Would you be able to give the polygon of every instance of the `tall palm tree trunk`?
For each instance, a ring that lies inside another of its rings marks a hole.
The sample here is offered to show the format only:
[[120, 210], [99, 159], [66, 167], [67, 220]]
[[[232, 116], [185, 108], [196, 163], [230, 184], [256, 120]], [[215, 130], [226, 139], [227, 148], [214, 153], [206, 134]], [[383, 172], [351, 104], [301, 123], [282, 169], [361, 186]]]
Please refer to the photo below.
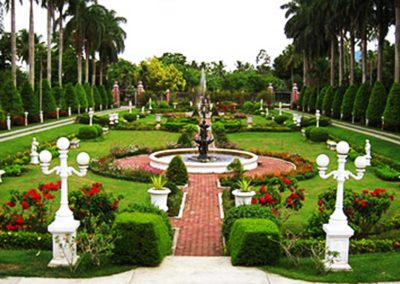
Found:
[[343, 82], [344, 74], [344, 37], [342, 29], [340, 32], [340, 39], [339, 56], [339, 86], [342, 86]]
[[85, 58], [86, 56], [85, 61], [86, 59], [85, 64], [85, 83], [89, 83], [89, 68], [90, 58], [89, 49], [87, 48], [85, 48]]
[[51, 1], [48, 1], [47, 14], [47, 79], [51, 87], [52, 73], [52, 50], [51, 46], [52, 40], [52, 27], [53, 11], [53, 7]]
[[331, 42], [330, 53], [331, 51], [330, 60], [330, 84], [331, 86], [335, 86], [336, 68], [336, 35], [331, 38]]
[[34, 90], [35, 86], [35, 65], [34, 67], [35, 61], [35, 51], [34, 32], [34, 28], [33, 7], [33, 0], [30, 0], [30, 5], [29, 26], [29, 54], [29, 81], [33, 90]]
[[383, 49], [384, 41], [384, 37], [382, 36], [382, 32], [383, 28], [380, 26], [379, 25], [378, 32], [378, 42], [377, 61], [377, 81], [382, 82], [383, 76], [383, 68], [384, 56]]
[[367, 48], [368, 42], [366, 36], [366, 32], [364, 28], [363, 34], [361, 40], [361, 46], [362, 58], [361, 62], [362, 68], [362, 83], [365, 83], [367, 80]]
[[400, 0], [395, 0], [395, 20], [396, 18], [395, 27], [395, 69], [394, 80], [396, 83], [400, 83]]
[[59, 86], [62, 87], [62, 82], [63, 64], [63, 54], [64, 36], [64, 30], [63, 26], [62, 13], [60, 12], [59, 31], [59, 59], [58, 74], [58, 78]]
[[308, 64], [308, 60], [305, 50], [303, 53], [303, 86], [307, 86], [307, 78]]
[[77, 80], [79, 84], [82, 84], [82, 51], [78, 51], [77, 54], [77, 69], [78, 75], [77, 73], [78, 79], [79, 80]]
[[354, 73], [355, 65], [355, 40], [353, 28], [350, 32], [350, 55], [349, 74], [350, 76], [349, 80], [350, 85], [353, 85], [355, 82], [355, 77]]
[[95, 86], [96, 84], [96, 59], [94, 55], [92, 57], [92, 65], [93, 63], [92, 68], [92, 86]]
[[16, 66], [16, 24], [15, 5], [15, 0], [11, 0], [11, 45], [12, 59], [11, 57], [12, 63], [11, 69], [12, 73], [12, 80], [15, 86], [17, 86]]
[[99, 85], [103, 85], [103, 74], [104, 70], [102, 69], [104, 69], [103, 65], [101, 61], [99, 61]]

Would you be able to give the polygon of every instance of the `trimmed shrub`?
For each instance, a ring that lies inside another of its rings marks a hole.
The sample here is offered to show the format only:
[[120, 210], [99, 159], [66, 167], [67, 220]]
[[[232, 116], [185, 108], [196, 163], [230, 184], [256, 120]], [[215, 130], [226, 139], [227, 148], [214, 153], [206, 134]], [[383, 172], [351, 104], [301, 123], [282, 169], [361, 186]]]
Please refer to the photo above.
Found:
[[85, 83], [83, 86], [84, 89], [86, 93], [86, 95], [88, 102], [89, 107], [95, 107], [93, 92], [93, 90], [90, 84], [89, 83]]
[[286, 121], [290, 118], [289, 117], [284, 115], [277, 115], [279, 116], [275, 117], [275, 122], [281, 125]]
[[273, 221], [264, 219], [240, 219], [235, 222], [230, 235], [229, 246], [231, 257], [231, 261], [233, 265], [247, 265], [245, 266], [266, 265], [278, 262], [280, 257], [280, 246], [281, 234], [279, 228]]
[[388, 181], [399, 181], [400, 179], [400, 172], [388, 166], [384, 165], [383, 165], [376, 168], [375, 169], [375, 173], [377, 177], [383, 180]]
[[38, 98], [36, 94], [33, 90], [29, 82], [30, 81], [25, 81], [22, 87], [21, 92], [21, 97], [23, 102], [24, 110], [28, 112], [29, 114], [29, 120], [32, 121], [38, 121], [39, 111], [39, 103]]
[[92, 139], [96, 138], [100, 136], [97, 127], [93, 126], [84, 126], [80, 128], [77, 135], [78, 138], [83, 140]]
[[110, 105], [108, 101], [108, 97], [104, 86], [102, 85], [98, 87], [98, 90], [102, 99], [103, 107], [104, 108], [108, 108], [109, 104]]
[[329, 133], [326, 129], [319, 127], [320, 128], [314, 127], [312, 127], [309, 131], [309, 138], [311, 141], [318, 142], [325, 142], [329, 137]]
[[43, 80], [42, 83], [42, 103], [43, 111], [46, 117], [50, 118], [54, 118], [54, 114], [56, 111], [56, 105], [53, 93], [49, 83], [48, 80]]
[[355, 98], [353, 107], [353, 111], [354, 117], [356, 121], [365, 120], [366, 110], [367, 110], [370, 94], [370, 88], [369, 83], [363, 83], [358, 89]]
[[369, 125], [377, 126], [381, 124], [381, 117], [384, 111], [386, 103], [387, 95], [386, 89], [382, 83], [377, 81], [375, 83], [370, 95], [368, 106], [366, 113], [366, 117], [369, 121]]
[[226, 135], [226, 130], [224, 124], [221, 122], [217, 122], [212, 125], [212, 129], [214, 137], [215, 140], [217, 144], [223, 143], [227, 143], [228, 141], [228, 139]]
[[171, 253], [171, 240], [168, 234], [168, 230], [162, 220], [158, 215], [147, 213], [123, 213], [118, 215], [114, 224], [114, 232], [116, 237], [114, 251], [115, 259], [118, 263], [125, 264], [151, 266], [155, 266], [161, 263], [164, 257]]
[[330, 116], [332, 112], [332, 108], [334, 97], [335, 91], [334, 87], [330, 86], [328, 86], [325, 92], [325, 94], [322, 105], [322, 111], [324, 115]]
[[312, 91], [310, 87], [307, 87], [303, 92], [303, 98], [301, 108], [302, 106], [302, 111], [304, 112], [308, 111], [308, 106], [310, 95]]
[[310, 91], [308, 99], [308, 103], [307, 110], [311, 113], [315, 113], [317, 101], [317, 95], [318, 95], [316, 90], [314, 89], [316, 88], [310, 88]]
[[247, 101], [243, 104], [243, 108], [242, 106], [244, 112], [247, 114], [252, 114], [254, 110], [255, 107], [253, 103], [249, 101]]
[[65, 93], [64, 89], [58, 86], [54, 86], [56, 87], [53, 87], [53, 93], [55, 100], [56, 106], [60, 107], [61, 110], [66, 111], [67, 111], [67, 107], [65, 97]]
[[71, 107], [72, 111], [77, 111], [78, 105], [79, 103], [78, 98], [76, 94], [74, 86], [71, 83], [67, 83], [65, 87], [65, 96], [66, 108]]
[[107, 101], [109, 105], [110, 108], [114, 103], [114, 98], [111, 88], [110, 90], [106, 88], [105, 89], [107, 95], [107, 99], [108, 97]]
[[161, 109], [168, 109], [169, 107], [168, 103], [165, 101], [160, 101], [159, 106], [157, 106]]
[[341, 108], [343, 100], [343, 98], [347, 88], [345, 86], [337, 87], [332, 105], [332, 112], [331, 116], [335, 118], [340, 118], [341, 116]]
[[81, 84], [77, 83], [75, 86], [75, 91], [79, 104], [81, 111], [85, 110], [89, 106], [85, 89], [83, 87]]
[[188, 175], [186, 167], [182, 160], [181, 156], [177, 155], [170, 162], [166, 172], [166, 176], [167, 180], [173, 182], [177, 185], [184, 185], [188, 183]]
[[245, 205], [241, 206], [232, 208], [227, 212], [225, 217], [223, 221], [222, 232], [225, 239], [228, 243], [232, 227], [235, 221], [239, 219], [246, 218], [252, 218], [267, 219], [272, 221], [279, 226], [281, 226], [281, 222], [272, 212], [270, 208], [265, 207], [257, 205]]
[[383, 114], [385, 122], [385, 125], [388, 125], [397, 129], [400, 127], [400, 84], [398, 83], [393, 83], [392, 87], [389, 94], [384, 112]]
[[126, 121], [131, 122], [135, 121], [137, 117], [136, 116], [135, 114], [131, 113], [127, 113], [123, 115], [123, 117]]
[[23, 109], [23, 105], [21, 97], [18, 91], [11, 80], [6, 80], [6, 81], [0, 91], [0, 103], [2, 107], [3, 110], [13, 116], [16, 115], [23, 115], [24, 110]]
[[[173, 230], [170, 222], [168, 217], [166, 213], [157, 207], [152, 204], [145, 204], [135, 203], [133, 204], [129, 204], [127, 208], [122, 211], [124, 212], [128, 212], [135, 213], [133, 212], [144, 213], [150, 213], [155, 214], [161, 217], [161, 218], [168, 230], [168, 233], [172, 241], [173, 235]], [[176, 188], [172, 187], [170, 182], [168, 182], [165, 186], [169, 188], [171, 191], [171, 195], [175, 189]]]
[[92, 89], [95, 106], [98, 110], [100, 107], [100, 105], [104, 105], [103, 104], [102, 98], [98, 89], [96, 86], [93, 86]]
[[51, 250], [52, 246], [52, 236], [46, 232], [45, 234], [33, 232], [23, 231], [19, 231], [17, 232], [0, 232], [0, 248], [7, 249], [30, 249], [47, 250]]
[[301, 109], [303, 105], [304, 97], [304, 95], [306, 91], [307, 87], [305, 85], [299, 94], [299, 98], [297, 103], [298, 107], [299, 108]]
[[316, 104], [316, 109], [320, 110], [322, 112], [323, 101], [327, 90], [329, 87], [330, 86], [326, 86], [319, 92]]
[[358, 89], [355, 85], [350, 85], [352, 86], [349, 86], [345, 93], [342, 104], [341, 108], [341, 112], [343, 115], [342, 119], [345, 120], [351, 120], [352, 118], [352, 114], [355, 97]]

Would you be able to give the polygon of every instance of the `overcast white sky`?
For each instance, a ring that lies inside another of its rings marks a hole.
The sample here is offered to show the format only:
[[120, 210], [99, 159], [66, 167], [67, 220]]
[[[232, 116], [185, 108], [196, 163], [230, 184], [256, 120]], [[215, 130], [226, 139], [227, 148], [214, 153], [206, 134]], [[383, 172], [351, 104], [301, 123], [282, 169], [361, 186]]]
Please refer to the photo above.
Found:
[[[279, 8], [289, 0], [133, 0], [98, 0], [100, 4], [116, 11], [118, 15], [125, 17], [128, 21], [124, 28], [127, 33], [126, 48], [122, 57], [136, 63], [153, 56], [159, 56], [166, 52], [178, 52], [184, 54], [188, 60], [205, 61], [213, 61], [222, 60], [229, 69], [233, 68], [236, 60], [255, 64], [255, 59], [260, 49], [265, 49], [271, 58], [275, 58], [291, 41], [287, 39], [283, 31], [285, 22], [284, 11]], [[44, 41], [46, 38], [46, 11], [35, 6], [35, 31], [43, 36]], [[26, 5], [17, 7], [17, 29], [28, 28], [29, 12], [28, 1]], [[10, 31], [9, 15], [5, 15], [5, 30]], [[392, 28], [388, 38], [394, 38]]]

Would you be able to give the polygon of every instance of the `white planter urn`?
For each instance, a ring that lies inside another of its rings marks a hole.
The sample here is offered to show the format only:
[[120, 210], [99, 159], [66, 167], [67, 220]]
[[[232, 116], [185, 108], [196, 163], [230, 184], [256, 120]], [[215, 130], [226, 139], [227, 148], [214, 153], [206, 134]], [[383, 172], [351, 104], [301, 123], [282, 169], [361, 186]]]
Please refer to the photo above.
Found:
[[257, 193], [253, 192], [255, 191], [243, 192], [238, 189], [231, 191], [235, 198], [235, 206], [237, 207], [243, 205], [250, 205], [251, 203], [252, 197]]
[[170, 189], [166, 188], [159, 190], [152, 188], [151, 188], [147, 191], [150, 195], [151, 199], [151, 203], [162, 210], [166, 212], [168, 211], [167, 201], [168, 197], [168, 195], [171, 191]]

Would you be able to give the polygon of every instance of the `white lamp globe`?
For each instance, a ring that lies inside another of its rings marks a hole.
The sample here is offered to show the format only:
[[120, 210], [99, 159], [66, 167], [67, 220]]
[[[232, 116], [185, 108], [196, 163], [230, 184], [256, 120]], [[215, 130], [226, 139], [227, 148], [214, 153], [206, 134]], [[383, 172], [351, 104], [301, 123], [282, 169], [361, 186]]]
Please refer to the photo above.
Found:
[[348, 154], [348, 153], [350, 149], [350, 147], [348, 143], [344, 141], [340, 141], [337, 145], [336, 150], [337, 148], [337, 153], [340, 154], [344, 155]]
[[67, 150], [69, 148], [70, 144], [69, 140], [67, 138], [63, 137], [62, 137], [57, 140], [57, 147], [61, 150]]
[[356, 158], [354, 164], [355, 162], [355, 165], [357, 169], [364, 169], [367, 165], [367, 161], [365, 157], [364, 156], [360, 156]]
[[76, 159], [78, 164], [81, 165], [88, 165], [90, 161], [90, 159], [89, 155], [85, 152], [82, 152], [78, 154], [77, 159]]
[[316, 162], [319, 167], [326, 167], [328, 166], [330, 161], [328, 156], [324, 154], [321, 154], [317, 157]]
[[43, 163], [50, 163], [50, 162], [52, 158], [52, 154], [48, 150], [44, 150], [40, 152], [39, 157], [40, 161]]

